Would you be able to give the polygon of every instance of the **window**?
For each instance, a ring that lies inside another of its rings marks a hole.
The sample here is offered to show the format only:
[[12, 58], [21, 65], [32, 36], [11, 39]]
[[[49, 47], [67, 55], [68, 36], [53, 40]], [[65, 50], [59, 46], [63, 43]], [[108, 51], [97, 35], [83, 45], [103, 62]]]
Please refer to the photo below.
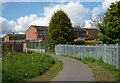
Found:
[[96, 35], [94, 34], [90, 34], [91, 37], [94, 37]]
[[81, 31], [80, 34], [80, 36], [84, 36], [85, 34], [85, 33]]
[[46, 31], [40, 31], [40, 35], [46, 35]]
[[31, 37], [32, 37], [31, 33], [30, 36]]

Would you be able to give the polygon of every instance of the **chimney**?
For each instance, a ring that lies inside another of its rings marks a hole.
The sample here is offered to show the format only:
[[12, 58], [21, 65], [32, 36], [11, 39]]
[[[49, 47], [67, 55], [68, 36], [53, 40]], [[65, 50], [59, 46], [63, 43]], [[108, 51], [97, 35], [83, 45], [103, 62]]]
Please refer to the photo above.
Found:
[[14, 35], [14, 32], [13, 33]]

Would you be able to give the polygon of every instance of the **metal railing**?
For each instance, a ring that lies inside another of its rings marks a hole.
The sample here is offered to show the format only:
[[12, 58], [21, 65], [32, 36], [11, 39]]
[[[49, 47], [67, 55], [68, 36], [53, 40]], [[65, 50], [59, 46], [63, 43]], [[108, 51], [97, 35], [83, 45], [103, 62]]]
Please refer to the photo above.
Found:
[[48, 46], [46, 43], [42, 42], [27, 42], [27, 49], [28, 51], [33, 50], [37, 52], [48, 52], [53, 53], [54, 52], [54, 48], [56, 47], [52, 46]]
[[109, 64], [116, 66], [118, 68], [120, 68], [120, 45], [116, 44], [98, 45], [93, 46], [89, 45], [64, 45], [58, 44], [60, 45], [56, 45], [55, 48], [55, 53], [59, 55], [66, 55], [76, 57], [84, 58], [88, 57], [93, 58], [97, 60], [101, 59], [102, 60], [106, 63]]

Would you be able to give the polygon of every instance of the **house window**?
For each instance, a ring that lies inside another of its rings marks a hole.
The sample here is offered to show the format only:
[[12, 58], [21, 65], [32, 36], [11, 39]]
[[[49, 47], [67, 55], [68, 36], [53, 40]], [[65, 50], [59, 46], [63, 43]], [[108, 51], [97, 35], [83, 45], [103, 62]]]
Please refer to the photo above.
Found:
[[46, 31], [40, 31], [40, 35], [46, 35]]
[[84, 32], [80, 32], [80, 36], [84, 36], [86, 34]]
[[94, 37], [96, 35], [94, 34], [90, 34], [91, 37]]
[[30, 36], [31, 37], [32, 37], [31, 33]]

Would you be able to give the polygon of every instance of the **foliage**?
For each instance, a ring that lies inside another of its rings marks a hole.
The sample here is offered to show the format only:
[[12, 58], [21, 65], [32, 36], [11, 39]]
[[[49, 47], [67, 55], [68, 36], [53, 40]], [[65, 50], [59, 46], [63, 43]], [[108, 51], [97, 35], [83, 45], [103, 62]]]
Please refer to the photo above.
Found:
[[47, 38], [46, 37], [47, 41], [47, 42], [49, 45], [62, 44], [67, 44], [72, 43], [70, 42], [74, 40], [73, 37], [73, 33], [74, 35], [72, 25], [70, 20], [68, 16], [64, 11], [60, 10], [59, 10], [55, 13], [54, 14], [51, 19], [49, 24]]
[[[43, 73], [45, 74], [36, 78], [33, 78], [32, 81], [51, 81], [57, 74], [58, 76], [58, 74], [63, 68], [63, 62], [57, 59], [53, 58], [55, 62], [55, 64], [49, 69], [50, 70], [45, 73]], [[39, 79], [38, 80], [38, 78], [39, 78]], [[30, 81], [31, 81], [31, 80], [30, 79]]]
[[80, 45], [84, 45], [85, 43], [85, 41], [83, 40], [76, 40], [78, 41], [74, 41], [73, 44]]
[[98, 44], [98, 42], [94, 40], [76, 40], [78, 41], [74, 41], [73, 44], [80, 45], [94, 45]]
[[99, 33], [100, 39], [101, 40], [105, 43], [116, 43], [120, 42], [120, 1], [119, 1], [115, 3], [112, 3], [110, 6], [110, 8], [108, 8], [106, 14], [105, 12], [105, 17], [103, 17], [102, 24], [98, 24], [98, 26], [100, 30], [100, 35]]
[[94, 40], [85, 40], [85, 44], [88, 45], [94, 45], [98, 44], [98, 42]]
[[9, 51], [10, 50], [8, 46], [6, 45], [2, 45], [2, 51]]
[[12, 82], [17, 81], [26, 81], [24, 80], [32, 78], [38, 76], [39, 76], [43, 74], [54, 64], [55, 64], [55, 62], [51, 56], [50, 58], [50, 56], [37, 53], [24, 53], [12, 52], [7, 55], [5, 55], [3, 56], [2, 69], [3, 74], [2, 78], [3, 82], [7, 81], [11, 82], [10, 81]]
[[12, 51], [11, 50], [9, 47], [10, 46], [5, 45], [2, 45], [2, 54], [4, 55]]

